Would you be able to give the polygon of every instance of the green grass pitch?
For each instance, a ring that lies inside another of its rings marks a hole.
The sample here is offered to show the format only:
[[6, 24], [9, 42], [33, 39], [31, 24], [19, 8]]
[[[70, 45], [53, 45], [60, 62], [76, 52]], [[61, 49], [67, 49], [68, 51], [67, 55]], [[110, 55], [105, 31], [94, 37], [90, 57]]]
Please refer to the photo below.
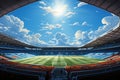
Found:
[[76, 65], [88, 64], [95, 63], [102, 61], [104, 60], [97, 59], [89, 58], [82, 56], [65, 56], [59, 55], [57, 56], [38, 56], [30, 58], [21, 59], [17, 60], [12, 60], [12, 61], [21, 63], [25, 64], [40, 65], [49, 66], [62, 67]]

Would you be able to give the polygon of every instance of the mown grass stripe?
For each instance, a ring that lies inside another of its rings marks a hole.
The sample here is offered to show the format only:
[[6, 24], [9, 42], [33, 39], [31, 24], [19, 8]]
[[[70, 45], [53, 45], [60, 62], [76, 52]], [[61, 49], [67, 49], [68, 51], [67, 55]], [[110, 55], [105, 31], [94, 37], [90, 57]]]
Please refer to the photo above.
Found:
[[37, 57], [33, 58], [32, 58], [25, 60], [27, 61], [18, 61], [21, 63], [29, 63], [34, 61], [35, 60], [39, 58]]
[[74, 63], [74, 62], [69, 59], [71, 58], [66, 57], [64, 58], [66, 63], [68, 63], [66, 64], [70, 66], [75, 64]]
[[42, 63], [46, 61], [46, 60], [50, 58], [47, 56], [42, 58], [45, 60], [37, 62], [38, 65], [42, 65]]
[[75, 61], [73, 62], [77, 62], [74, 64], [79, 65], [89, 63], [83, 60], [84, 59], [73, 58], [71, 59]]
[[58, 60], [58, 56], [54, 56], [54, 58], [52, 62], [52, 66], [56, 65]]
[[29, 63], [32, 64], [37, 65], [38, 62], [41, 62], [46, 58], [40, 57], [38, 58], [32, 62]]
[[74, 58], [70, 57], [73, 58], [71, 60], [75, 62], [75, 65], [79, 65], [84, 64], [87, 62], [80, 60], [82, 59]]
[[88, 59], [88, 61], [83, 59], [79, 60], [79, 63], [80, 65], [85, 64], [91, 64], [89, 61]]
[[28, 58], [24, 60], [20, 60], [16, 62], [24, 63], [27, 63], [27, 61], [31, 61], [39, 57], [33, 57], [31, 58], [28, 59]]
[[52, 66], [52, 61], [53, 61], [55, 57], [52, 57], [42, 65], [51, 66]]
[[51, 57], [47, 56], [44, 60], [44, 61], [38, 63], [38, 64], [42, 65], [46, 65], [44, 64], [49, 61], [49, 60], [53, 58], [53, 56], [49, 56]]
[[15, 60], [10, 60], [13, 61], [23, 61], [28, 60], [32, 58], [36, 58], [40, 56], [34, 56], [36, 57], [27, 58]]
[[83, 59], [79, 58], [74, 58], [74, 59], [79, 61], [80, 63], [83, 62], [83, 64], [87, 64], [96, 63], [100, 61], [98, 60], [94, 59], [96, 60], [89, 58], [90, 59], [86, 58], [81, 58]]
[[[65, 64], [69, 66], [74, 65], [88, 64], [95, 63], [102, 61], [104, 60], [102, 60], [89, 58], [82, 56], [66, 56], [61, 55], [57, 56], [38, 56], [30, 58], [23, 59], [19, 60], [13, 60], [11, 61], [18, 62], [26, 64], [42, 65], [48, 66], [52, 66], [53, 65], [54, 66], [55, 64], [55, 66], [59, 65], [57, 66], [64, 67]], [[52, 64], [54, 63], [54, 65]]]

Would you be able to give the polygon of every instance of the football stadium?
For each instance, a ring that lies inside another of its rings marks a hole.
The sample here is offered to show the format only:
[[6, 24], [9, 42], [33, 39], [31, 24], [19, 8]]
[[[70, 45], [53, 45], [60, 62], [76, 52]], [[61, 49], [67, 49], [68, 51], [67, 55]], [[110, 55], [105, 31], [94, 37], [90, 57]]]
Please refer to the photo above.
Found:
[[119, 80], [120, 78], [119, 73], [120, 75], [120, 0], [1, 0], [0, 3], [0, 80], [115, 80], [113, 79]]

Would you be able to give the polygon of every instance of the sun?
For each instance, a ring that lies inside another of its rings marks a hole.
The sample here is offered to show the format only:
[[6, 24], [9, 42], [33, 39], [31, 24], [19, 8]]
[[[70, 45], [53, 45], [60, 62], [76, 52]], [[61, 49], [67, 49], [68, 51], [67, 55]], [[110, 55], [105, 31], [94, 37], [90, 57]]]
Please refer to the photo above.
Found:
[[63, 16], [64, 12], [65, 13], [67, 9], [67, 5], [56, 5], [55, 7], [54, 5], [53, 11], [53, 15], [57, 17]]

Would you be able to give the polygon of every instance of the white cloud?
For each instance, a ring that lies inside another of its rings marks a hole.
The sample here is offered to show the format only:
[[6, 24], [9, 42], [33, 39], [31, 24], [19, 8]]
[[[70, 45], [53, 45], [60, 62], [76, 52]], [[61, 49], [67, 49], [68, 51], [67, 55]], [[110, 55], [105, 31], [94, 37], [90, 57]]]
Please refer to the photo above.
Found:
[[39, 3], [45, 6], [48, 5], [43, 1], [39, 1]]
[[72, 42], [69, 44], [72, 46], [81, 46], [82, 44], [82, 42], [78, 40], [76, 40]]
[[92, 25], [88, 24], [85, 20], [82, 24], [82, 26], [90, 26]]
[[46, 12], [54, 14], [54, 12], [52, 8], [50, 6], [46, 7], [39, 6], [39, 8], [40, 8], [46, 11]]
[[113, 13], [111, 13], [112, 16], [117, 16]]
[[57, 5], [53, 7], [49, 6], [45, 7], [46, 6], [42, 7], [44, 6], [39, 6], [39, 8], [40, 8], [47, 12], [48, 13], [52, 14], [54, 16], [60, 16], [65, 14], [63, 13], [65, 13], [67, 9], [67, 5], [61, 5], [63, 6], [59, 5]]
[[103, 25], [103, 26], [98, 27], [98, 29], [94, 31], [90, 31], [88, 34], [88, 35], [90, 39], [94, 39], [98, 37], [99, 37], [109, 31], [117, 27], [118, 27], [119, 19], [119, 17], [112, 15], [114, 16], [108, 16], [104, 17], [101, 21]]
[[63, 33], [59, 32], [58, 31], [55, 35], [55, 39], [57, 40], [57, 44], [62, 45], [66, 45], [68, 41], [67, 35]]
[[47, 24], [46, 27], [43, 27], [49, 30], [51, 30], [57, 27], [53, 26], [55, 25]]
[[[55, 46], [80, 46], [84, 44], [85, 43], [83, 39], [87, 38], [86, 37], [86, 32], [78, 30], [78, 32], [77, 30], [74, 36], [76, 38], [72, 40], [72, 38], [69, 38], [67, 34], [66, 36], [66, 34], [61, 32], [57, 32], [54, 36], [54, 38], [49, 41], [50, 45]], [[71, 34], [71, 36], [72, 36], [72, 35]]]
[[47, 45], [47, 43], [41, 40], [40, 41], [41, 35], [42, 34], [37, 33], [36, 34], [30, 35], [26, 35], [25, 37], [27, 42], [33, 45], [42, 46]]
[[[24, 34], [28, 34], [30, 31], [28, 29], [24, 28], [24, 22], [22, 21], [18, 18], [12, 15], [8, 16], [7, 14], [5, 17], [4, 15], [1, 19], [0, 17], [0, 23], [4, 25], [1, 25], [2, 29], [6, 29], [4, 30], [0, 30], [0, 31], [4, 32], [5, 31], [9, 33], [7, 34], [11, 33], [15, 33], [18, 32], [22, 34], [23, 33]], [[11, 30], [13, 32], [8, 32]]]
[[43, 26], [43, 29], [48, 30], [52, 30], [56, 28], [62, 28], [62, 25], [60, 24], [56, 24], [52, 25], [54, 24], [48, 24], [48, 22], [45, 26], [44, 28]]
[[55, 46], [56, 44], [56, 40], [52, 39], [53, 40], [48, 41], [49, 45], [51, 46]]
[[85, 31], [77, 30], [74, 35], [74, 38], [76, 38], [72, 41], [70, 43], [71, 46], [79, 46], [79, 47], [86, 43], [87, 39], [86, 41], [87, 37], [87, 33]]
[[[92, 40], [111, 30], [117, 26], [119, 22], [119, 17], [115, 16], [116, 15], [108, 16], [104, 17], [101, 21], [101, 22], [103, 25], [99, 27], [97, 28], [99, 29], [89, 31], [89, 32], [79, 30], [74, 33], [74, 35], [68, 35], [70, 36], [74, 36], [73, 38], [75, 39], [69, 38], [66, 34], [61, 32], [57, 32], [54, 36], [53, 39], [52, 39], [46, 43], [45, 41], [41, 40], [42, 36], [40, 33], [30, 34], [30, 30], [29, 30], [24, 26], [24, 22], [20, 19], [19, 18], [12, 15], [7, 15], [0, 18], [0, 32], [1, 32], [16, 38], [17, 39], [21, 41], [23, 41], [30, 44], [40, 46], [48, 46], [52, 45], [57, 46], [80, 46], [91, 40]], [[53, 24], [55, 25], [50, 24], [46, 24], [44, 28], [44, 29], [51, 30], [58, 28], [62, 28], [62, 25], [60, 24]], [[54, 34], [50, 31], [47, 31], [46, 34]], [[73, 25], [77, 25], [77, 21], [76, 23]]]
[[79, 26], [81, 24], [79, 22], [75, 22], [71, 25], [75, 26]]
[[57, 28], [61, 28], [63, 26], [61, 24], [57, 24], [55, 25]]
[[83, 2], [79, 2], [75, 8], [74, 6], [74, 9], [87, 5], [87, 3]]
[[74, 39], [75, 38], [70, 44], [72, 46], [79, 46], [79, 47], [84, 45], [85, 44], [89, 41], [88, 32], [86, 31], [77, 30], [74, 35]]
[[70, 25], [75, 26], [92, 26], [85, 21], [84, 22], [83, 21], [81, 25], [79, 22], [75, 22], [72, 24]]
[[45, 33], [51, 35], [53, 33], [48, 31]]
[[23, 42], [28, 43], [34, 45], [32, 44], [39, 45], [45, 45], [46, 43], [44, 41], [40, 40], [41, 34], [38, 33], [30, 35], [29, 32], [31, 31], [29, 30], [26, 28], [25, 29], [24, 22], [22, 20], [17, 17], [16, 17], [12, 15], [6, 15], [0, 18], [0, 32], [1, 32], [12, 37], [14, 37], [14, 38]]
[[49, 41], [49, 42], [53, 43], [50, 45], [55, 45], [58, 46], [56, 45], [63, 46], [69, 46], [69, 41], [68, 37], [65, 33], [57, 32], [54, 36], [54, 38], [53, 39]]
[[75, 12], [70, 11], [67, 9], [67, 5], [65, 4], [60, 4], [62, 5], [58, 4], [60, 5], [48, 6], [39, 6], [39, 8], [47, 12], [48, 13], [54, 15], [52, 16], [60, 17], [61, 16], [69, 18], [72, 17], [73, 14], [74, 16]]
[[77, 7], [81, 7], [82, 6], [87, 5], [87, 3], [83, 2], [79, 2], [81, 3], [78, 3]]
[[75, 32], [75, 39], [78, 40], [83, 40], [85, 37], [85, 32], [80, 30], [79, 30]]
[[69, 18], [73, 16], [75, 13], [76, 12], [72, 12], [70, 11], [66, 13], [65, 16]]

